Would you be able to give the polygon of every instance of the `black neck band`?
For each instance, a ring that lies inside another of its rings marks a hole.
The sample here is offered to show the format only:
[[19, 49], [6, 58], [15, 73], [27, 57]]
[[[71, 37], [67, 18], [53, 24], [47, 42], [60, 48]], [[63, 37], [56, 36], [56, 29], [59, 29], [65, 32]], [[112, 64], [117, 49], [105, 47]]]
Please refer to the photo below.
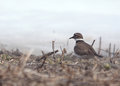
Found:
[[82, 40], [77, 40], [76, 43], [81, 42], [85, 42]]

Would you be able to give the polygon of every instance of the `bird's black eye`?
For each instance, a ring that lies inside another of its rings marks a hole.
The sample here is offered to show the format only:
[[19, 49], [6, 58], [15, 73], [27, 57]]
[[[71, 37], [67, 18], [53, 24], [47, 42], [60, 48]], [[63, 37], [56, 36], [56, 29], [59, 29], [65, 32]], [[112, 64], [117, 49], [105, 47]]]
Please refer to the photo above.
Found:
[[77, 38], [79, 36], [75, 35], [73, 36]]

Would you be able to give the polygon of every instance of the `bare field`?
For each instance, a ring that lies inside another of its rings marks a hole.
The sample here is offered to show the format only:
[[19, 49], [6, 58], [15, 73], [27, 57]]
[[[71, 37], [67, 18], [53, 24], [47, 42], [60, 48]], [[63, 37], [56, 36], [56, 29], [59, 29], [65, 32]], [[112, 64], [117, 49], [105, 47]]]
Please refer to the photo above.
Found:
[[[110, 57], [106, 58], [99, 58], [95, 57], [90, 59], [80, 59], [73, 56], [70, 55], [72, 54], [65, 54], [63, 51], [62, 54], [56, 54], [58, 51], [57, 51], [54, 53], [52, 52], [45, 54], [43, 51], [43, 56], [39, 56], [31, 55], [31, 51], [26, 54], [21, 53], [19, 50], [14, 51], [10, 51], [4, 50], [5, 51], [1, 51], [1, 55], [0, 62], [1, 60], [0, 67], [0, 86], [120, 86], [120, 57], [118, 56], [111, 58]], [[52, 57], [54, 56], [56, 58], [55, 59]], [[51, 55], [54, 54], [54, 55], [53, 56]]]

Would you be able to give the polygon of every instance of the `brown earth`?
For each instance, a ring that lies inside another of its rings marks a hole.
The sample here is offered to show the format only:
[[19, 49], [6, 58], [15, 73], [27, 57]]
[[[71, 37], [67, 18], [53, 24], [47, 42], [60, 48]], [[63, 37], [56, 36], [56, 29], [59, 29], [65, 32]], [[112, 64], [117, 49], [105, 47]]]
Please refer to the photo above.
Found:
[[95, 57], [90, 59], [80, 59], [70, 55], [71, 54], [64, 54], [66, 55], [61, 54], [61, 55], [56, 54], [55, 57], [56, 59], [54, 60], [52, 56], [46, 56], [48, 55], [43, 53], [43, 58], [44, 59], [38, 60], [38, 59], [42, 57], [42, 56], [37, 56], [33, 55], [29, 52], [26, 54], [21, 53], [19, 50], [14, 51], [10, 51], [4, 50], [6, 51], [1, 51], [0, 56], [1, 57], [0, 60], [0, 86], [120, 86], [120, 57], [118, 56], [112, 58], [106, 57], [108, 58], [99, 58]]

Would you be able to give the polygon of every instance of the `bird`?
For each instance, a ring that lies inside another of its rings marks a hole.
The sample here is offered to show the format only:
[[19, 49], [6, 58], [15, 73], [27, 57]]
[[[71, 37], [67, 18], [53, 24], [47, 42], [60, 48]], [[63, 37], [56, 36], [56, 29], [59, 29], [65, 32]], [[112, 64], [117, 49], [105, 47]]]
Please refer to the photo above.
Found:
[[100, 57], [104, 57], [102, 56], [97, 54], [93, 47], [87, 43], [83, 40], [83, 35], [80, 33], [74, 33], [74, 35], [68, 39], [74, 39], [76, 41], [76, 45], [74, 47], [74, 52], [76, 56], [77, 54], [77, 57], [84, 57], [84, 56], [88, 58], [94, 57], [95, 56]]

